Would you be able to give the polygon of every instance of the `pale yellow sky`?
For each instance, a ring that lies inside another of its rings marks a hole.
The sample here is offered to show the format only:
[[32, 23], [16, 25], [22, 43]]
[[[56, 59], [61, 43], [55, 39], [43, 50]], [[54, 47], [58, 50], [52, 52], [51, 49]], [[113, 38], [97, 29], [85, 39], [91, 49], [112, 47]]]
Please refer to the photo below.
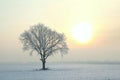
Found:
[[[50, 57], [49, 60], [52, 61], [104, 61], [120, 61], [120, 21], [120, 0], [0, 0], [0, 37], [1, 35], [0, 42], [0, 62], [30, 62], [39, 61], [39, 56], [35, 56], [37, 55], [31, 57], [28, 52], [23, 52], [22, 49], [22, 44], [20, 43], [19, 38], [20, 34], [25, 30], [29, 29], [29, 26], [36, 24], [40, 22], [50, 26], [50, 28], [57, 30], [59, 32], [64, 32], [67, 37], [67, 42], [70, 49], [68, 54], [66, 55], [62, 58], [58, 55]], [[94, 29], [91, 42], [87, 44], [84, 45], [76, 41], [72, 36], [71, 29], [76, 26], [74, 25], [84, 22], [82, 21], [91, 23]]]

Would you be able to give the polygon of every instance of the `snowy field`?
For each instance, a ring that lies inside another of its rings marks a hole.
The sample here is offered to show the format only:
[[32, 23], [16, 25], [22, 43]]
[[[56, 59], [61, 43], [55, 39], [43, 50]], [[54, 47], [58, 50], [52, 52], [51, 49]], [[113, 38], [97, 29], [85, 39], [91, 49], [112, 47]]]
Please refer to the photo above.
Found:
[[50, 70], [42, 71], [37, 71], [35, 70], [39, 68], [40, 67], [42, 66], [39, 64], [0, 64], [0, 80], [120, 80], [120, 65], [118, 64], [88, 64], [72, 63], [49, 63], [48, 62], [47, 67], [51, 69]]

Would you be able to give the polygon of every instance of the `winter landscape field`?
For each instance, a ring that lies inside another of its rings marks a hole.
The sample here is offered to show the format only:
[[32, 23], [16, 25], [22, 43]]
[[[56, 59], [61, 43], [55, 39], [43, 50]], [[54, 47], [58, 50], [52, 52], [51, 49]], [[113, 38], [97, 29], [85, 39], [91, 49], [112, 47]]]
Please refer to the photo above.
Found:
[[50, 70], [46, 70], [44, 71], [42, 70], [38, 71], [38, 70], [41, 66], [41, 64], [35, 64], [29, 63], [31, 64], [1, 64], [0, 67], [0, 80], [120, 80], [120, 65], [118, 64], [90, 64], [84, 63], [86, 64], [82, 63], [83, 64], [79, 63], [48, 63], [47, 66]]

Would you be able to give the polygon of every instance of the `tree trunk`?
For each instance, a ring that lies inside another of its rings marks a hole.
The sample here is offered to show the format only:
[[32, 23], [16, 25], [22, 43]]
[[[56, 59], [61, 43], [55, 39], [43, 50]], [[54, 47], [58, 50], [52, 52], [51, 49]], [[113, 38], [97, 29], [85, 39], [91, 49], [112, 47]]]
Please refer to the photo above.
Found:
[[46, 60], [42, 61], [42, 69], [45, 70], [46, 70], [45, 65], [46, 61], [44, 61]]

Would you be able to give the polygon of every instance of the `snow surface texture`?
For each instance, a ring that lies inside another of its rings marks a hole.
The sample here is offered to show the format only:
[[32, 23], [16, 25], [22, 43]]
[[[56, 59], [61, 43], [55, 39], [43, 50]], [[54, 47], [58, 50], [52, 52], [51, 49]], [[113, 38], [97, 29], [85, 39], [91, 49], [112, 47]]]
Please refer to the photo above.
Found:
[[40, 67], [41, 67], [41, 65], [35, 64], [0, 64], [0, 80], [120, 80], [120, 65], [116, 64], [89, 64], [67, 63], [61, 63], [57, 64], [57, 63], [52, 64], [54, 63], [46, 65], [50, 68], [50, 70], [42, 71], [43, 70], [39, 71], [35, 71]]

